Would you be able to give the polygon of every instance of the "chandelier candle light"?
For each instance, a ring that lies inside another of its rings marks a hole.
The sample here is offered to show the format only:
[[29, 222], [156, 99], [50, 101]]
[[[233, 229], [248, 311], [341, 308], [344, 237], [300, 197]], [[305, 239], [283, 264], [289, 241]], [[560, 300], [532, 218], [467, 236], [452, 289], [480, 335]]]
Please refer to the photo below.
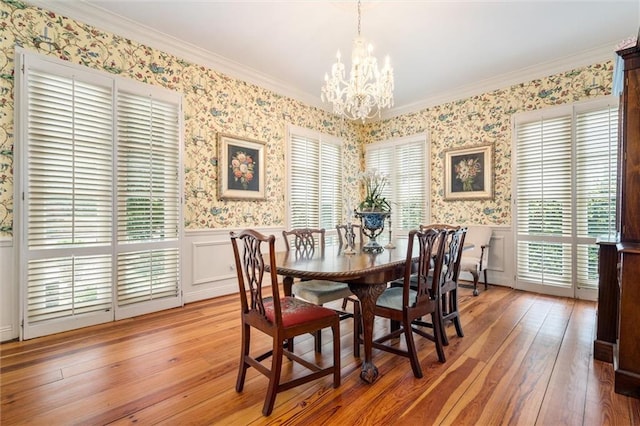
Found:
[[382, 70], [378, 70], [377, 59], [371, 55], [373, 48], [361, 35], [361, 4], [358, 0], [358, 19], [357, 36], [354, 40], [353, 45], [351, 69], [349, 80], [345, 80], [345, 66], [341, 61], [340, 51], [337, 52], [337, 60], [331, 70], [331, 76], [325, 74], [321, 97], [323, 102], [327, 101], [333, 103], [333, 112], [349, 119], [366, 121], [365, 119], [381, 115], [381, 109], [393, 107], [393, 95], [394, 83], [393, 72], [388, 55]]

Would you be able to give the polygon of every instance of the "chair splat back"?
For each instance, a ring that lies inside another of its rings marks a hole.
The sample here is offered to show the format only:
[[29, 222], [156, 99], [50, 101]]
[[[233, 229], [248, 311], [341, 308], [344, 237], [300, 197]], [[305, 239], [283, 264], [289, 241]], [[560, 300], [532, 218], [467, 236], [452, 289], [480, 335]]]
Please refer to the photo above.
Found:
[[[255, 311], [266, 319], [265, 300], [263, 293], [263, 284], [266, 271], [262, 247], [266, 245], [269, 250], [270, 276], [269, 283], [277, 283], [277, 278], [275, 256], [275, 236], [271, 235], [267, 237], [252, 230], [246, 230], [239, 234], [231, 233], [231, 239], [236, 261], [236, 270], [243, 272], [238, 274], [239, 291], [243, 312]], [[280, 299], [278, 286], [271, 285], [269, 302], [273, 304], [274, 314], [277, 322], [281, 321]], [[237, 240], [241, 240], [242, 254], [240, 257], [240, 249]], [[247, 299], [247, 291], [250, 296], [250, 300]]]
[[[416, 298], [415, 305], [429, 302], [439, 294], [439, 290], [441, 271], [444, 253], [444, 245], [441, 243], [442, 233], [435, 229], [427, 229], [423, 231], [411, 231], [409, 235], [409, 246], [407, 262], [405, 264], [405, 282], [413, 286], [417, 293]], [[413, 248], [414, 239], [418, 241], [419, 247], [419, 255], [417, 264], [411, 265], [411, 255]], [[429, 279], [430, 275], [436, 279]]]
[[452, 281], [457, 283], [460, 270], [460, 265], [466, 232], [467, 228], [461, 227], [457, 227], [449, 230], [450, 231], [446, 249], [445, 262], [447, 267], [444, 273], [443, 282], [450, 282]]
[[349, 240], [351, 239], [355, 245], [356, 243], [362, 245], [364, 241], [364, 234], [361, 225], [357, 224], [343, 224], [341, 225], [336, 225], [337, 232], [339, 245], [342, 246], [349, 245]]
[[321, 250], [321, 254], [324, 254], [325, 240], [325, 229], [299, 228], [288, 231], [282, 231], [283, 236], [286, 243], [286, 249], [289, 251], [293, 245], [296, 252], [296, 256], [303, 257], [312, 257], [316, 249]]

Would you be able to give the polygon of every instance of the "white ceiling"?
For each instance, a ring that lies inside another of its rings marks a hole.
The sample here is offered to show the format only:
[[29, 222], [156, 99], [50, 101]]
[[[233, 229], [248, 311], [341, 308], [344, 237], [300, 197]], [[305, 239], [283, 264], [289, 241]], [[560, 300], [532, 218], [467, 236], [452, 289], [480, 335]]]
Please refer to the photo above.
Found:
[[[365, 1], [362, 5], [361, 33], [374, 47], [374, 53], [380, 62], [389, 54], [395, 74], [395, 107], [384, 116], [390, 116], [457, 99], [534, 78], [612, 58], [615, 47], [622, 40], [637, 34], [640, 26], [640, 0], [536, 1], [527, 0]], [[329, 71], [339, 48], [349, 67], [352, 40], [357, 31], [357, 5], [355, 1], [334, 1], [106, 0], [27, 0], [31, 3], [177, 55], [314, 105], [329, 109], [320, 101], [320, 90], [325, 72]]]

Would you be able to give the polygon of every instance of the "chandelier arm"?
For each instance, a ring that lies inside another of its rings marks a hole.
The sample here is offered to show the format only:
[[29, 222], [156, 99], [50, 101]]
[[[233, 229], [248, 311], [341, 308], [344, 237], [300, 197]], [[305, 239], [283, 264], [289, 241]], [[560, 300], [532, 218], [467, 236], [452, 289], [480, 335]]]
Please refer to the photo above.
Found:
[[372, 54], [372, 45], [366, 45], [365, 39], [361, 35], [361, 1], [358, 0], [358, 21], [357, 36], [354, 40], [352, 54], [352, 63], [348, 80], [346, 76], [345, 67], [341, 60], [340, 52], [338, 51], [336, 63], [332, 66], [331, 75], [325, 74], [325, 82], [321, 90], [321, 97], [323, 102], [327, 101], [333, 104], [333, 112], [346, 118], [363, 122], [367, 119], [381, 116], [381, 109], [393, 106], [393, 92], [394, 88], [393, 73], [388, 56], [381, 71], [378, 67], [377, 60]]

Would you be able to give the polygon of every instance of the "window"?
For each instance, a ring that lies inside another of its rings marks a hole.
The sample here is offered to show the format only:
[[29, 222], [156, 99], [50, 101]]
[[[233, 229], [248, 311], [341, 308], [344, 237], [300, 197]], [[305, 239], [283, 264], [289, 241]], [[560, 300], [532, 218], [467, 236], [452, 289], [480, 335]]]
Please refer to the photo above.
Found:
[[596, 238], [605, 235], [612, 235], [615, 231], [617, 135], [617, 107], [615, 102], [597, 101], [549, 110], [523, 114], [515, 118], [515, 209], [517, 264], [517, 282], [528, 284], [538, 283], [558, 289], [560, 295], [573, 296], [574, 290], [597, 288], [597, 253]]
[[19, 141], [16, 148], [19, 159], [17, 170], [16, 200], [20, 200], [16, 217], [24, 320], [23, 337], [28, 338], [131, 316], [180, 304], [179, 281], [180, 191], [180, 95], [139, 84], [115, 79], [111, 76], [57, 60], [24, 53], [19, 59], [25, 72], [19, 73], [17, 88]]
[[375, 169], [388, 175], [389, 183], [385, 189], [383, 194], [390, 203], [392, 210], [391, 222], [394, 230], [409, 231], [429, 221], [428, 203], [429, 185], [430, 180], [428, 176], [430, 166], [426, 135], [422, 134], [396, 140], [370, 144], [365, 146], [365, 169], [370, 170]]
[[335, 226], [342, 222], [343, 197], [342, 192], [342, 166], [341, 141], [336, 138], [294, 126], [289, 126], [288, 179], [288, 228], [325, 228], [328, 235], [335, 234]]

